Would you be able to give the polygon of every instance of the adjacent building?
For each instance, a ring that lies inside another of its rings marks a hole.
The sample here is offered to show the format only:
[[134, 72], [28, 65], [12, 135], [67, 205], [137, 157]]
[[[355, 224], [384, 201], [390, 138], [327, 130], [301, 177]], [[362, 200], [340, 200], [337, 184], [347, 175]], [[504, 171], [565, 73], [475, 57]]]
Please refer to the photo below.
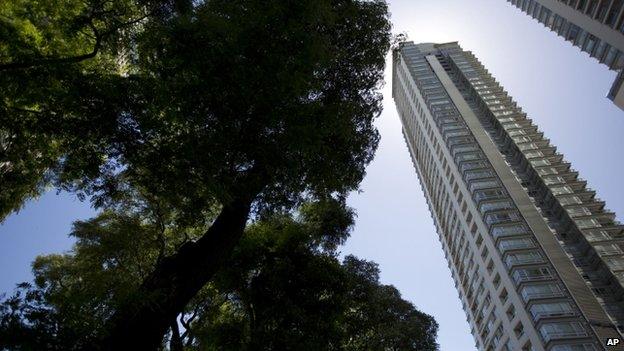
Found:
[[[624, 297], [624, 228], [579, 175], [486, 70], [471, 52], [462, 50], [457, 43], [435, 44], [406, 42], [395, 50], [393, 60], [393, 96], [402, 122], [404, 136], [430, 208], [443, 249], [478, 349], [483, 350], [593, 351], [605, 349], [607, 340], [620, 337], [624, 321], [623, 301]], [[616, 345], [608, 350], [624, 349]]]
[[534, 18], [559, 35], [613, 70], [618, 71], [618, 75], [607, 96], [620, 108], [624, 110], [624, 87], [622, 87], [624, 62], [624, 0], [507, 0], [512, 4]]

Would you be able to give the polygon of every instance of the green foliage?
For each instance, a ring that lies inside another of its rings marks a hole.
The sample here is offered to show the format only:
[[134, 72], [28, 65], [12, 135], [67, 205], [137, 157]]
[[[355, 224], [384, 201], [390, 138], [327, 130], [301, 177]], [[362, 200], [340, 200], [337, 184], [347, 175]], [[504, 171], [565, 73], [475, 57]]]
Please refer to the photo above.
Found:
[[[107, 146], [105, 136], [110, 136], [117, 126], [112, 111], [117, 111], [114, 100], [108, 99], [115, 91], [117, 79], [121, 79], [119, 63], [126, 44], [135, 33], [138, 19], [143, 18], [150, 7], [125, 0], [102, 1], [96, 0], [61, 0], [39, 1], [17, 0], [0, 2], [0, 116], [0, 221], [13, 210], [19, 208], [24, 200], [38, 195], [52, 179], [60, 174], [71, 174], [71, 168], [79, 168], [83, 174], [101, 175], [100, 167], [111, 153], [103, 153]], [[67, 163], [68, 172], [60, 172]]]
[[219, 295], [212, 301], [218, 301], [221, 307], [218, 313], [207, 313], [205, 318], [190, 325], [190, 337], [196, 339], [193, 344], [199, 350], [435, 350], [437, 325], [432, 318], [416, 310], [413, 305], [403, 299], [394, 287], [380, 284], [377, 265], [348, 255], [341, 264], [331, 243], [346, 239], [350, 226], [333, 227], [336, 217], [351, 217], [344, 209], [339, 210], [335, 202], [328, 206], [324, 204], [308, 204], [301, 219], [297, 221], [288, 216], [278, 216], [251, 226], [233, 257], [231, 264], [218, 275], [212, 286]]
[[[0, 7], [0, 138], [0, 220], [49, 185], [91, 196], [99, 208], [114, 208], [122, 198], [140, 193], [153, 207], [156, 202], [168, 220], [153, 231], [160, 233], [157, 260], [143, 282], [129, 270], [117, 272], [139, 288], [119, 295], [123, 307], [114, 309], [115, 301], [105, 301], [111, 309], [95, 315], [96, 320], [112, 311], [106, 348], [125, 331], [144, 331], [141, 337], [150, 345], [159, 338], [172, 315], [206, 284], [236, 244], [247, 219], [288, 212], [307, 200], [343, 197], [358, 187], [380, 139], [372, 121], [381, 112], [381, 86], [386, 53], [391, 43], [387, 4], [382, 0], [203, 0], [56, 0], [48, 2], [20, 0]], [[123, 229], [139, 238], [144, 230], [141, 214], [133, 211]], [[338, 214], [321, 229], [338, 231], [352, 222]], [[334, 241], [323, 241], [322, 250], [330, 250], [345, 239], [334, 237]], [[99, 218], [96, 228], [108, 226], [106, 218]], [[191, 242], [185, 228], [191, 228], [197, 240]], [[103, 275], [111, 262], [100, 262]], [[117, 281], [119, 288], [129, 287]]]
[[[379, 283], [379, 271], [376, 264], [348, 256], [341, 263], [338, 259], [335, 245], [345, 241], [351, 228], [353, 214], [341, 201], [326, 200], [305, 204], [294, 214], [282, 213], [269, 216], [249, 226], [241, 243], [226, 268], [191, 301], [175, 323], [182, 326], [176, 337], [173, 328], [168, 337], [171, 350], [176, 342], [187, 350], [435, 350], [436, 323], [432, 318], [418, 311], [408, 302], [403, 300], [396, 289]], [[161, 256], [163, 239], [167, 250], [174, 251], [180, 236], [171, 226], [162, 226], [153, 204], [136, 211], [107, 211], [91, 220], [76, 223], [72, 234], [77, 240], [72, 252], [62, 255], [41, 256], [33, 263], [34, 285], [22, 284], [14, 295], [0, 303], [0, 347], [18, 350], [76, 350], [89, 344], [101, 333], [105, 321], [127, 294], [132, 293], [145, 275]], [[194, 230], [177, 228], [186, 231], [191, 241]], [[159, 217], [166, 220], [170, 214]]]
[[[0, 87], [4, 100], [0, 105], [0, 135], [4, 141], [0, 150], [1, 182], [4, 191], [0, 203], [0, 219], [52, 180], [62, 188], [96, 194], [100, 205], [114, 196], [122, 181], [147, 189], [180, 209], [180, 214], [192, 220], [207, 207], [229, 201], [251, 182], [260, 184], [264, 207], [279, 207], [299, 202], [301, 194], [345, 192], [356, 188], [377, 145], [378, 135], [371, 121], [381, 112], [381, 96], [377, 90], [382, 80], [384, 58], [389, 45], [389, 24], [386, 4], [382, 1], [309, 0], [305, 1], [207, 1], [184, 5], [184, 1], [152, 3], [127, 0], [96, 2], [70, 0], [57, 3], [20, 1], [4, 7], [3, 37], [10, 38], [0, 56], [5, 65], [22, 62], [27, 68], [3, 70]], [[97, 55], [74, 63], [61, 60], [68, 57], [80, 57], [96, 46], [98, 36], [103, 36]], [[120, 74], [117, 59], [124, 58], [129, 68]]]

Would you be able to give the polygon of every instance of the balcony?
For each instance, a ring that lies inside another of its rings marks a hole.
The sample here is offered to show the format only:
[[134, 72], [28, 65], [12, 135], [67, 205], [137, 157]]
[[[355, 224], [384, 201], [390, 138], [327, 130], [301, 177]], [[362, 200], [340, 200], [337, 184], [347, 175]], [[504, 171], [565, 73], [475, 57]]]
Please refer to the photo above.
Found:
[[564, 293], [561, 291], [552, 291], [548, 292], [533, 292], [521, 293], [522, 297], [525, 302], [528, 302], [532, 300], [542, 299], [559, 298], [564, 296]]
[[506, 257], [505, 262], [508, 268], [511, 268], [515, 266], [522, 265], [526, 265], [542, 263], [544, 262], [544, 258], [537, 252], [529, 252], [527, 253], [510, 254]]
[[568, 338], [573, 338], [584, 337], [589, 336], [587, 332], [579, 322], [555, 322], [543, 324], [540, 328], [540, 333], [543, 339], [547, 343], [552, 340]]
[[554, 277], [548, 268], [544, 267], [539, 268], [519, 269], [512, 273], [512, 277], [515, 283], [518, 285], [526, 282], [539, 281], [551, 279]]

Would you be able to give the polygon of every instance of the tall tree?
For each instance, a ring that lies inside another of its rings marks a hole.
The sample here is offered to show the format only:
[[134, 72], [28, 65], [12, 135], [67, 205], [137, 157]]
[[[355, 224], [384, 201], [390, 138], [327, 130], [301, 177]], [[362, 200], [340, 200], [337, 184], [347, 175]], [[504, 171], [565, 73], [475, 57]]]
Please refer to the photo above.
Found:
[[3, 98], [0, 102], [0, 215], [0, 221], [29, 198], [37, 196], [55, 178], [74, 179], [89, 175], [98, 176], [107, 154], [111, 154], [107, 140], [117, 129], [115, 104], [113, 100], [106, 101], [116, 88], [115, 78], [122, 78], [124, 52], [137, 31], [137, 26], [148, 17], [157, 6], [149, 3], [126, 0], [55, 0], [41, 1], [15, 0], [0, 2], [0, 94]]
[[[432, 318], [418, 311], [408, 302], [403, 300], [395, 287], [379, 284], [377, 265], [349, 256], [341, 263], [337, 258], [337, 246], [347, 238], [353, 215], [340, 201], [327, 200], [303, 205], [295, 214], [281, 213], [269, 216], [248, 227], [240, 244], [224, 269], [220, 270], [212, 283], [204, 287], [179, 316], [171, 321], [168, 344], [170, 350], [340, 350], [348, 351], [383, 350], [435, 350], [436, 323]], [[0, 348], [19, 350], [77, 350], [88, 347], [102, 332], [108, 315], [134, 290], [151, 266], [157, 263], [164, 241], [166, 251], [173, 251], [179, 243], [180, 235], [173, 230], [184, 230], [191, 241], [196, 230], [168, 226], [162, 233], [162, 224], [170, 215], [159, 209], [151, 212], [108, 211], [91, 220], [76, 223], [72, 235], [78, 240], [69, 254], [40, 256], [33, 265], [35, 277], [34, 285], [22, 284], [16, 294], [0, 303]]]
[[[20, 58], [26, 65], [5, 64], [8, 79], [2, 85], [11, 87], [15, 102], [20, 99], [19, 82], [25, 80], [36, 95], [27, 105], [31, 125], [18, 125], [20, 113], [7, 111], [11, 129], [29, 133], [27, 141], [43, 140], [33, 146], [26, 143], [22, 150], [32, 151], [34, 161], [50, 145], [57, 147], [36, 167], [28, 165], [16, 175], [32, 172], [33, 176], [18, 194], [27, 194], [49, 173], [59, 187], [93, 194], [98, 206], [113, 201], [124, 187], [138, 188], [175, 209], [177, 224], [211, 223], [203, 235], [182, 245], [176, 252], [160, 260], [138, 288], [110, 316], [104, 343], [106, 349], [155, 348], [175, 317], [224, 264], [240, 238], [248, 219], [259, 211], [292, 207], [305, 198], [322, 198], [356, 189], [379, 141], [373, 122], [382, 107], [379, 91], [389, 39], [388, 9], [384, 1], [329, 0], [267, 1], [129, 1], [142, 14], [136, 19], [120, 20], [114, 23], [129, 23], [128, 28], [112, 25], [105, 33], [130, 33], [120, 47], [114, 39], [103, 42], [102, 52], [111, 52], [110, 61], [99, 55], [79, 61]], [[70, 85], [51, 94], [36, 86], [36, 76], [40, 73], [54, 72], [52, 83]], [[117, 66], [120, 51], [131, 65], [121, 73]], [[46, 135], [52, 121], [55, 131], [51, 137]], [[121, 12], [103, 10], [118, 19]], [[86, 40], [93, 46], [98, 43], [97, 36]], [[11, 207], [24, 195], [11, 197]], [[21, 163], [9, 160], [11, 170]], [[48, 21], [60, 20], [47, 16]]]

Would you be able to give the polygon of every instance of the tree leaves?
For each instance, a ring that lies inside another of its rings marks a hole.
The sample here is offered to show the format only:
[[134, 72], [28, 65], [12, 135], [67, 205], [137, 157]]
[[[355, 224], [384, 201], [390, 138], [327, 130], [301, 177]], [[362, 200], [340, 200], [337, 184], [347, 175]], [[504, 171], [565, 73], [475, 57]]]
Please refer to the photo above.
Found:
[[[276, 213], [248, 227], [245, 236], [226, 267], [184, 309], [174, 323], [180, 323], [179, 338], [168, 337], [186, 350], [382, 350], [435, 350], [437, 325], [431, 317], [417, 310], [393, 287], [379, 283], [379, 270], [376, 264], [349, 255], [340, 262], [334, 244], [337, 236], [346, 240], [353, 214], [341, 201], [328, 200], [304, 204], [297, 214]], [[103, 333], [106, 319], [133, 292], [147, 270], [157, 262], [160, 249], [159, 226], [149, 214], [157, 211], [128, 212], [124, 211], [108, 211], [88, 221], [76, 222], [72, 235], [78, 240], [69, 254], [40, 256], [33, 264], [36, 285], [24, 284], [18, 287], [16, 294], [0, 303], [0, 346], [18, 350], [38, 349], [73, 350], [89, 345]], [[173, 228], [168, 229], [164, 239], [167, 246], [176, 241]]]

